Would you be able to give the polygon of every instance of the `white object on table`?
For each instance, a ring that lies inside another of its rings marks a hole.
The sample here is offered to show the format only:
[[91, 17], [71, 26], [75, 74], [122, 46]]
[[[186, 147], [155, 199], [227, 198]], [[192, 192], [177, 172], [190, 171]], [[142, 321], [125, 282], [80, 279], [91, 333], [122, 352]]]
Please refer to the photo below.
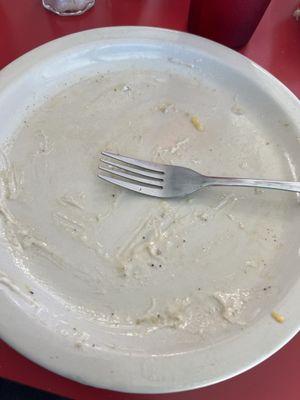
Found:
[[62, 16], [66, 16], [81, 15], [95, 5], [95, 0], [42, 0], [43, 5], [46, 9], [55, 13]]

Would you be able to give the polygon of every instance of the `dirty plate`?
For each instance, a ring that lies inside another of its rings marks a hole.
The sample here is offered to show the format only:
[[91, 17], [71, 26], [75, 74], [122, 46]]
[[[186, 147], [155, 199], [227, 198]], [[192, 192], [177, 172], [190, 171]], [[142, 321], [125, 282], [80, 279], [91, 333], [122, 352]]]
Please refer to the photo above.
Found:
[[177, 391], [204, 386], [229, 378], [259, 363], [280, 348], [298, 331], [300, 310], [299, 239], [300, 235], [299, 200], [295, 194], [239, 188], [210, 188], [183, 199], [163, 201], [128, 192], [96, 179], [100, 152], [105, 150], [154, 161], [188, 166], [205, 174], [290, 180], [299, 180], [300, 154], [300, 121], [299, 102], [283, 85], [255, 64], [235, 52], [207, 40], [187, 34], [159, 29], [125, 27], [92, 30], [69, 36], [47, 44], [20, 58], [0, 73], [1, 169], [0, 333], [2, 338], [27, 357], [49, 369], [70, 378], [90, 385], [124, 391], [146, 393]]

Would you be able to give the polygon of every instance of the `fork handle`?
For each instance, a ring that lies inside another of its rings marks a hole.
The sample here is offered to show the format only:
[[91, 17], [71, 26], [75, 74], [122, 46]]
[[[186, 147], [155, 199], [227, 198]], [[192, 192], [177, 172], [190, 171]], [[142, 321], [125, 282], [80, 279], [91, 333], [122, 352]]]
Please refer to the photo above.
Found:
[[218, 177], [207, 177], [206, 183], [205, 181], [206, 186], [236, 186], [251, 187], [255, 187], [267, 189], [273, 189], [289, 191], [296, 192], [300, 192], [300, 182], [280, 181], [276, 180], [274, 181], [270, 180], [254, 179], [230, 178]]

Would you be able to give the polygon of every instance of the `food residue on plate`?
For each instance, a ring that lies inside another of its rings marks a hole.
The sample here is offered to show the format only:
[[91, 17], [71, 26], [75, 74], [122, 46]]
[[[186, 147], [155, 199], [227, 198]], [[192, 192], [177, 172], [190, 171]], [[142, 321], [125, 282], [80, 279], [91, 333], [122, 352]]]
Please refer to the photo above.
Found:
[[198, 117], [194, 115], [194, 116], [191, 117], [191, 122], [196, 129], [201, 132], [205, 131], [204, 130], [204, 127], [202, 123], [199, 118], [200, 117]]
[[[200, 169], [205, 174], [239, 173], [241, 169], [257, 174], [279, 174], [282, 168], [278, 154], [269, 146], [259, 146], [265, 139], [246, 115], [237, 119], [230, 113], [231, 99], [225, 111], [218, 104], [219, 95], [189, 77], [180, 77], [167, 71], [149, 75], [149, 71], [109, 73], [100, 78], [80, 81], [48, 101], [29, 117], [4, 157], [0, 174], [1, 194], [0, 211], [5, 238], [15, 259], [14, 266], [20, 269], [21, 259], [34, 284], [45, 283], [71, 312], [94, 323], [130, 338], [159, 328], [189, 343], [209, 342], [240, 329], [257, 315], [265, 298], [262, 282], [260, 260], [264, 259], [268, 267], [280, 250], [273, 241], [282, 235], [282, 221], [287, 221], [285, 202], [265, 202], [264, 196], [253, 196], [253, 190], [243, 190], [216, 188], [206, 189], [186, 199], [164, 201], [140, 196], [98, 180], [96, 175], [101, 151], [106, 150], [134, 157]], [[231, 124], [233, 119], [241, 123], [247, 121], [246, 130]], [[13, 288], [5, 278], [0, 279], [2, 286]], [[272, 236], [265, 233], [265, 226], [273, 226]], [[206, 128], [196, 114], [197, 110], [205, 122]], [[208, 131], [208, 135], [196, 134], [194, 128], [199, 132]], [[149, 310], [150, 298], [156, 304]], [[241, 266], [248, 268], [246, 277]], [[37, 294], [36, 285], [29, 285]], [[251, 147], [247, 139], [251, 133]], [[231, 110], [239, 115], [241, 110]]]
[[277, 312], [276, 311], [272, 311], [271, 315], [275, 321], [279, 323], [283, 323], [285, 321], [285, 317]]

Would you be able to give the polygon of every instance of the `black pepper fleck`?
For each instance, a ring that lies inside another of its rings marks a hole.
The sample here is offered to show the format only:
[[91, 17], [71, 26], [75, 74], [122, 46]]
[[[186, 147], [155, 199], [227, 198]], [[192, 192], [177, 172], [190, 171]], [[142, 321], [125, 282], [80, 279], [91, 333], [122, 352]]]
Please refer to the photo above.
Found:
[[29, 292], [32, 296], [34, 293], [31, 289]]
[[268, 287], [264, 287], [263, 290], [266, 291], [272, 288], [270, 287], [272, 286], [266, 286]]

